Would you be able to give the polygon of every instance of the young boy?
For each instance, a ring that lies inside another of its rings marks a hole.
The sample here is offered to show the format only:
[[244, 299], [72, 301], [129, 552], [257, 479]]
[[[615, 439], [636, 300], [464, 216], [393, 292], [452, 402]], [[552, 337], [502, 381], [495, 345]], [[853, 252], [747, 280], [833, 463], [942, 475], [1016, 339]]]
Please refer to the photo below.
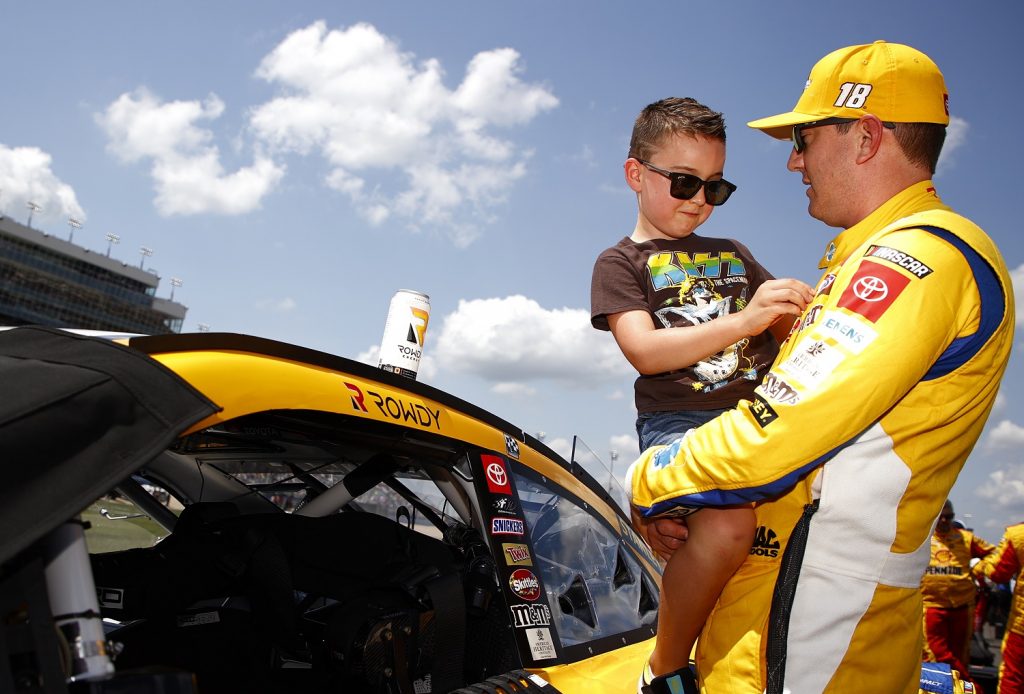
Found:
[[[754, 260], [747, 248], [736, 241], [697, 236], [694, 231], [710, 217], [714, 207], [725, 203], [736, 187], [723, 178], [726, 134], [723, 116], [691, 98], [668, 98], [645, 107], [636, 120], [624, 169], [626, 182], [638, 197], [638, 220], [631, 235], [600, 254], [595, 264], [592, 283], [592, 325], [611, 331], [624, 355], [639, 372], [635, 392], [640, 450], [670, 442], [749, 397], [774, 359], [793, 321], [812, 297], [812, 289], [798, 280], [776, 280]], [[689, 538], [670, 558], [664, 570], [656, 645], [640, 682], [641, 692], [678, 691], [670, 688], [676, 678], [694, 693], [697, 687], [688, 666], [691, 649], [724, 584], [749, 553], [754, 533], [754, 511], [747, 506], [705, 510], [687, 517]]]

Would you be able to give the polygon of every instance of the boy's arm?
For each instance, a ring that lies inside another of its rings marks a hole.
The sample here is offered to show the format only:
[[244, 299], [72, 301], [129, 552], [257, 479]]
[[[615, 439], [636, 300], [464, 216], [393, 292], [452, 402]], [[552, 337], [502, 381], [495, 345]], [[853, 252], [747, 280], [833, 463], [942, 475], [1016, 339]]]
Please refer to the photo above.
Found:
[[759, 334], [777, 321], [791, 323], [812, 297], [812, 289], [799, 280], [771, 280], [761, 285], [745, 309], [698, 325], [675, 328], [657, 329], [649, 312], [641, 310], [630, 310], [608, 316], [608, 324], [622, 352], [638, 372], [644, 375], [658, 374], [691, 366], [746, 337]]

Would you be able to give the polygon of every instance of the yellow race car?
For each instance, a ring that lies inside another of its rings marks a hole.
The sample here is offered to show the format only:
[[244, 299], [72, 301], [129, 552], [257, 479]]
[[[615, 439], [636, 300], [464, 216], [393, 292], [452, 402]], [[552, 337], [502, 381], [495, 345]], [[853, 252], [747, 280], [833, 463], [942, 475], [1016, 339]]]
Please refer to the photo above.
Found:
[[[42, 328], [17, 328], [0, 333], [0, 448], [9, 483], [0, 503], [0, 556], [5, 610], [23, 603], [57, 621], [57, 631], [35, 634], [32, 646], [1, 659], [26, 665], [0, 682], [1, 691], [67, 691], [65, 683], [89, 682], [94, 691], [301, 692], [635, 692], [637, 677], [652, 647], [658, 604], [660, 566], [606, 489], [583, 468], [501, 418], [433, 387], [337, 356], [250, 336], [211, 333], [131, 338], [121, 344]], [[98, 552], [89, 538], [139, 521], [153, 523], [159, 542]], [[83, 535], [90, 550], [86, 567], [59, 564], [60, 547], [71, 546], [82, 510], [98, 508]], [[96, 594], [73, 605], [63, 595]], [[45, 585], [48, 595], [26, 593], [25, 587]], [[10, 470], [34, 469], [32, 480]]]

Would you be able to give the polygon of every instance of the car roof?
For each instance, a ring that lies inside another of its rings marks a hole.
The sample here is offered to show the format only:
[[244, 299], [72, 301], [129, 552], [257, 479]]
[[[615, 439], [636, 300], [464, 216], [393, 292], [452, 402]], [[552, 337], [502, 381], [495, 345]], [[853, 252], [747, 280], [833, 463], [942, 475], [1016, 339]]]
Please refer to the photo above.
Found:
[[570, 462], [531, 435], [493, 413], [428, 384], [340, 356], [251, 335], [206, 332], [131, 338], [127, 344], [166, 365], [222, 408], [182, 433], [188, 434], [251, 415], [271, 411], [293, 411], [331, 413], [357, 418], [370, 427], [376, 424], [397, 426], [413, 435], [446, 437], [507, 456], [520, 462], [599, 507], [609, 522], [614, 522], [611, 516], [626, 517], [607, 491], [583, 466]]

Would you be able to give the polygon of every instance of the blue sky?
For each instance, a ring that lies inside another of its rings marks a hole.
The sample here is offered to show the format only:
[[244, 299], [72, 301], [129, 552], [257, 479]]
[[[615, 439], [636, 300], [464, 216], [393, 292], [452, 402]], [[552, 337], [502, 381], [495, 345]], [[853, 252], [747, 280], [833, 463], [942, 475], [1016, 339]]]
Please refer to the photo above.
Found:
[[[832, 49], [880, 39], [911, 44], [932, 56], [945, 74], [954, 121], [935, 183], [944, 200], [979, 223], [998, 243], [1017, 281], [1024, 277], [1024, 253], [1014, 192], [1024, 146], [1016, 116], [1021, 113], [1019, 32], [1024, 10], [1010, 3], [975, 12], [931, 2], [868, 2], [811, 8], [804, 3], [559, 2], [477, 3], [318, 2], [30, 3], [2, 0], [3, 111], [0, 115], [0, 210], [24, 223], [29, 200], [39, 205], [32, 226], [66, 236], [69, 215], [84, 221], [73, 239], [87, 248], [106, 253], [108, 232], [120, 236], [110, 255], [138, 265], [142, 246], [154, 249], [144, 264], [161, 275], [160, 290], [189, 306], [184, 330], [240, 331], [373, 362], [392, 292], [409, 287], [431, 295], [432, 312], [421, 379], [485, 407], [567, 453], [572, 434], [579, 434], [602, 459], [618, 452], [617, 474], [636, 455], [631, 371], [608, 335], [589, 328], [589, 279], [596, 254], [632, 230], [637, 210], [621, 174], [633, 118], [642, 106], [666, 96], [692, 96], [725, 113], [730, 134], [726, 175], [740, 190], [701, 230], [708, 235], [740, 238], [774, 274], [816, 282], [816, 263], [834, 232], [808, 216], [800, 178], [784, 170], [788, 146], [745, 127], [745, 121], [791, 109], [814, 62]], [[1024, 442], [1024, 380], [1015, 354], [988, 427], [952, 493], [957, 511], [993, 542], [1007, 523], [1024, 521], [1024, 468], [1017, 454]]]

